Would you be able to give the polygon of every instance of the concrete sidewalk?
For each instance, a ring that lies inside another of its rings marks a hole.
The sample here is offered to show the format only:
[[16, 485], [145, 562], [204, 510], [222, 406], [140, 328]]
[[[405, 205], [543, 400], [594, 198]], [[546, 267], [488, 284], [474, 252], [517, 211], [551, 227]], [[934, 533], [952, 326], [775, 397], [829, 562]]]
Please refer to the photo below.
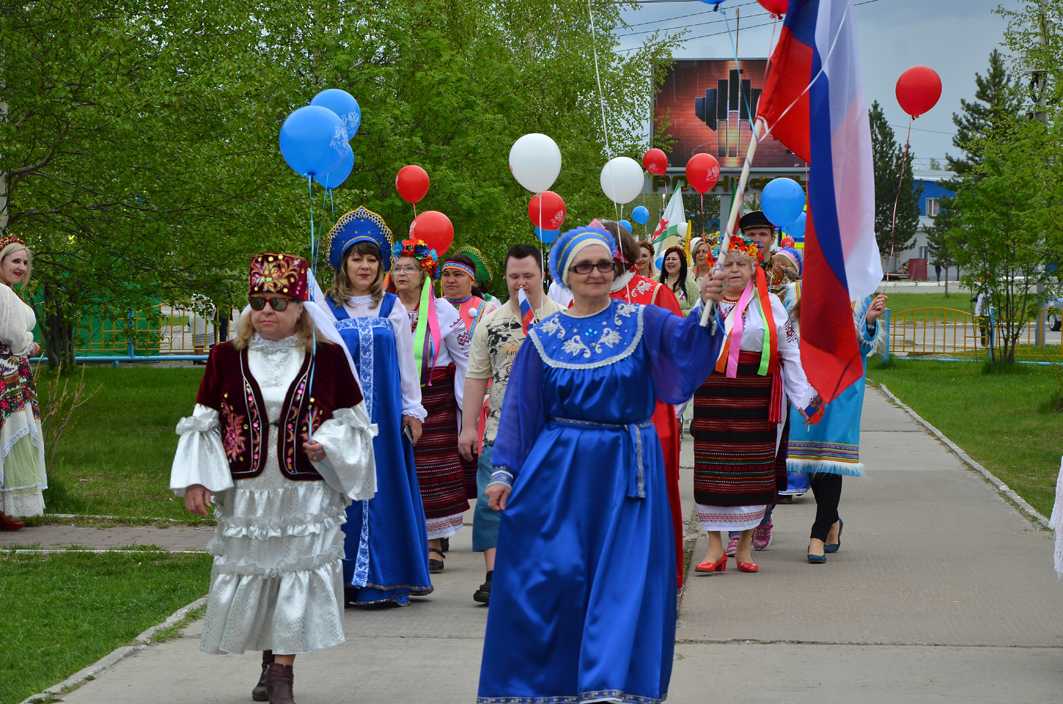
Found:
[[25, 527], [17, 531], [0, 531], [0, 550], [27, 548], [46, 550], [60, 550], [72, 548], [95, 550], [102, 550], [150, 546], [173, 552], [202, 551], [214, 534], [214, 526], [196, 526], [176, 523], [167, 527], [145, 526], [120, 526], [105, 528], [64, 524], [51, 524]]
[[[964, 468], [946, 448], [880, 394], [869, 390], [865, 404], [862, 456], [869, 470], [866, 479], [846, 479], [840, 509], [846, 523], [841, 550], [824, 565], [810, 566], [804, 558], [815, 508], [811, 494], [776, 509], [774, 542], [767, 551], [754, 553], [762, 572], [742, 575], [731, 562], [725, 574], [690, 577], [681, 604], [670, 702], [884, 703], [888, 702], [1056, 702], [1063, 696], [1063, 590], [1053, 571], [1051, 534], [1036, 530], [979, 475]], [[346, 644], [297, 660], [295, 689], [300, 704], [343, 702], [370, 704], [389, 702], [474, 703], [487, 610], [470, 599], [483, 577], [482, 557], [470, 553], [469, 529], [452, 539], [445, 572], [435, 578], [436, 592], [406, 608], [346, 611]], [[141, 704], [145, 702], [247, 702], [257, 677], [259, 655], [209, 657], [198, 653], [199, 622], [186, 629], [184, 638], [146, 648], [61, 699], [72, 704]], [[692, 472], [682, 473], [686, 515], [692, 515]], [[702, 535], [695, 546], [694, 561], [701, 561], [708, 542]], [[690, 438], [685, 436], [684, 456], [688, 465]]]

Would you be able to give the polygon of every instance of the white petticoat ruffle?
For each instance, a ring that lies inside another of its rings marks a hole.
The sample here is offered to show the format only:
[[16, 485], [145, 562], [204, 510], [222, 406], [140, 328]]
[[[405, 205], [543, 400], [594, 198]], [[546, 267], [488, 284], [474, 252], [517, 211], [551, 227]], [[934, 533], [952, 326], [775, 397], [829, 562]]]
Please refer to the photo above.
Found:
[[752, 529], [759, 525], [765, 516], [768, 505], [731, 507], [725, 507], [697, 504], [698, 517], [703, 529], [707, 531], [738, 531]]

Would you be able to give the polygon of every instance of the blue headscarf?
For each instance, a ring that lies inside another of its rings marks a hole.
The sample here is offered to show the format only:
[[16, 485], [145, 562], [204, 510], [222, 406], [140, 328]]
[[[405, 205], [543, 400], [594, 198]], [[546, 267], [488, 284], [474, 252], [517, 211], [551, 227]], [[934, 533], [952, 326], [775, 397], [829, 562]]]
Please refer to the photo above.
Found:
[[604, 246], [610, 253], [611, 258], [616, 256], [616, 244], [612, 235], [603, 228], [591, 225], [567, 231], [558, 237], [554, 243], [550, 255], [550, 268], [554, 281], [567, 287], [567, 278], [569, 265], [579, 251], [588, 245], [597, 244]]

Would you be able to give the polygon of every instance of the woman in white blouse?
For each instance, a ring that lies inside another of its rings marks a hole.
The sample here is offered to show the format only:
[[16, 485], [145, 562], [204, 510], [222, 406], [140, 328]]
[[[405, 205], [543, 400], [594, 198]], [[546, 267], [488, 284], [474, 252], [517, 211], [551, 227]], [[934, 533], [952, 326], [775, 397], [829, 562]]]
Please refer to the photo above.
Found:
[[416, 366], [409, 315], [397, 296], [384, 290], [385, 272], [391, 268], [392, 250], [391, 231], [380, 216], [362, 207], [341, 217], [328, 235], [329, 264], [334, 268], [333, 285], [325, 298], [316, 301], [336, 319], [335, 325], [352, 356], [372, 420], [380, 428], [374, 442], [378, 492], [372, 500], [356, 502], [347, 511], [344, 571], [347, 600], [357, 605], [390, 602], [406, 606], [411, 595], [426, 595], [433, 590], [429, 576], [426, 525], [412, 447], [419, 442], [426, 413], [421, 402], [420, 374]]
[[802, 370], [797, 332], [779, 298], [769, 292], [759, 265], [762, 255], [756, 243], [736, 234], [731, 237], [730, 248], [723, 261], [724, 287], [720, 313], [724, 316], [727, 341], [713, 371], [695, 394], [691, 433], [694, 439], [694, 492], [700, 521], [710, 540], [705, 560], [694, 568], [697, 573], [724, 572], [728, 560], [719, 531], [741, 531], [735, 557], [740, 572], [755, 572], [759, 570], [750, 553], [752, 532], [776, 500], [776, 492], [786, 486], [785, 460], [779, 457], [788, 397], [803, 416], [816, 395]]
[[462, 531], [464, 513], [469, 508], [458, 444], [459, 421], [470, 347], [470, 334], [458, 310], [444, 298], [435, 298], [432, 280], [440, 275], [438, 256], [422, 240], [410, 239], [393, 245], [392, 284], [409, 316], [409, 325], [414, 337], [413, 350], [421, 384], [422, 403], [427, 413], [421, 437], [413, 450], [427, 526], [430, 574], [444, 570], [443, 540]]
[[22, 300], [13, 287], [29, 280], [31, 272], [31, 253], [19, 239], [10, 236], [0, 239], [0, 300], [0, 369], [5, 383], [0, 396], [0, 444], [3, 454], [0, 458], [0, 527], [4, 530], [19, 530], [24, 525], [14, 517], [29, 517], [43, 514], [44, 505], [42, 490], [47, 488], [44, 447], [37, 396], [28, 359], [41, 349], [34, 341], [32, 332], [36, 324], [35, 311]]
[[293, 704], [293, 665], [296, 656], [343, 643], [342, 525], [349, 502], [372, 497], [374, 491], [372, 427], [357, 383], [340, 345], [325, 339], [339, 339], [326, 316], [315, 326], [305, 260], [288, 254], [265, 253], [251, 260], [248, 309], [239, 320], [236, 339], [212, 348], [191, 415], [176, 426], [180, 437], [169, 484], [192, 513], [206, 516], [213, 495], [217, 531], [207, 548], [214, 558], [200, 651], [210, 654], [263, 651], [261, 676], [251, 698], [276, 704]]

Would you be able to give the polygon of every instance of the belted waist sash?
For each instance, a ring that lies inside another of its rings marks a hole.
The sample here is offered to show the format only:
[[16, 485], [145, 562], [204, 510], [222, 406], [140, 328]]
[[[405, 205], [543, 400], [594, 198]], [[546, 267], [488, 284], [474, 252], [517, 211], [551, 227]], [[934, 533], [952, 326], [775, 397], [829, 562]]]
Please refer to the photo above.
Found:
[[627, 431], [627, 438], [626, 449], [635, 455], [634, 462], [624, 462], [628, 467], [634, 469], [629, 476], [627, 497], [645, 499], [643, 444], [640, 431], [653, 428], [652, 418], [639, 422], [627, 424], [615, 424], [553, 417], [549, 417], [547, 422], [589, 429]]

